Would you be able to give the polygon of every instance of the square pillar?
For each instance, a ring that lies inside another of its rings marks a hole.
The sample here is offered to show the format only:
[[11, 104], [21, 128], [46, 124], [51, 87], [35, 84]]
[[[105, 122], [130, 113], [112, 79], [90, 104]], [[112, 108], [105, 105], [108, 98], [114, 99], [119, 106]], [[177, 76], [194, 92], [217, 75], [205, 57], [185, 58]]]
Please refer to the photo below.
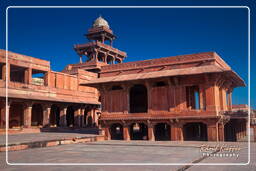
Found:
[[154, 125], [152, 124], [148, 124], [148, 137], [149, 141], [155, 141], [154, 129]]
[[32, 112], [32, 104], [27, 104], [24, 110], [24, 128], [30, 128], [31, 126]]
[[148, 99], [148, 113], [151, 113], [152, 111], [152, 98], [151, 100], [152, 96], [151, 98], [152, 94], [151, 96], [152, 85], [148, 82], [146, 82], [147, 91]]
[[26, 84], [32, 84], [32, 68], [27, 68], [25, 71], [24, 78], [25, 76], [24, 80]]
[[[2, 80], [6, 80], [6, 64], [3, 64], [2, 69]], [[9, 74], [8, 73], [8, 75], [9, 75]]]
[[232, 109], [232, 92], [228, 92], [228, 110], [231, 111]]
[[200, 105], [199, 103], [200, 109], [201, 110], [205, 110], [205, 90], [204, 85], [200, 85], [199, 88], [199, 101]]
[[80, 113], [81, 111], [80, 116], [80, 125], [81, 127], [85, 127], [84, 116], [85, 109], [83, 108], [81, 108]]
[[51, 108], [48, 104], [47, 106], [43, 106], [43, 127], [46, 127], [50, 125], [50, 116]]
[[79, 108], [75, 110], [74, 115], [74, 126], [76, 127], [80, 127], [80, 117], [81, 109]]
[[111, 140], [111, 137], [110, 132], [108, 127], [106, 127], [104, 128], [105, 136], [105, 140]]
[[225, 140], [224, 133], [224, 125], [225, 124], [221, 123], [219, 124], [218, 125], [218, 140], [220, 141], [224, 141]]
[[170, 129], [171, 137], [171, 141], [183, 141], [184, 139], [183, 134], [183, 130], [181, 129], [183, 129], [181, 124], [171, 124], [170, 128], [171, 130]]
[[124, 140], [129, 141], [130, 139], [129, 129], [129, 125], [126, 125], [126, 123], [123, 127], [123, 134]]
[[60, 114], [60, 126], [62, 127], [66, 127], [67, 126], [66, 117], [67, 107], [63, 107], [62, 109], [61, 107]]

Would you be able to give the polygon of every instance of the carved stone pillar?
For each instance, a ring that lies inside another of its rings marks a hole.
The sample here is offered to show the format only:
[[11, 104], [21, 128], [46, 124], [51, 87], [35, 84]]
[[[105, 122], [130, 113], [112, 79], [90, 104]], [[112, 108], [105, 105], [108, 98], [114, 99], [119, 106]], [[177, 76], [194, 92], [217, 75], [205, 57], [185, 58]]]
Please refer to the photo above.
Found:
[[109, 127], [108, 126], [104, 128], [105, 136], [105, 140], [111, 140], [111, 137]]
[[50, 124], [50, 119], [51, 105], [50, 104], [47, 104], [43, 105], [43, 127], [48, 127]]
[[67, 125], [66, 119], [67, 107], [62, 107], [60, 110], [60, 126], [62, 127], [66, 127]]
[[231, 112], [232, 108], [232, 92], [230, 92], [232, 91], [228, 92], [228, 110], [230, 110]]
[[31, 127], [32, 113], [32, 105], [34, 104], [30, 103], [27, 103], [24, 109], [24, 128], [30, 128]]
[[183, 125], [180, 123], [172, 123], [169, 125], [171, 125], [170, 127], [171, 131], [170, 129], [171, 135], [171, 140], [174, 141], [182, 141], [184, 140], [183, 131]]
[[[6, 80], [6, 67], [7, 69], [6, 64], [3, 64], [2, 69], [2, 79], [5, 80]], [[8, 74], [9, 76], [9, 73]]]
[[123, 134], [124, 140], [129, 141], [130, 141], [129, 127], [130, 126], [126, 123], [124, 123], [123, 126]]
[[200, 110], [205, 110], [206, 109], [205, 102], [205, 89], [204, 85], [201, 84], [199, 87], [199, 100], [200, 104], [199, 102], [200, 106]]
[[218, 126], [218, 141], [224, 141], [225, 140], [224, 137], [224, 124], [223, 123], [219, 123]]
[[147, 81], [146, 84], [147, 89], [148, 101], [148, 113], [152, 113], [152, 104], [151, 93], [152, 87], [151, 83]]
[[24, 78], [25, 76], [24, 80], [26, 84], [32, 84], [32, 68], [27, 68], [25, 71], [25, 73]]
[[148, 124], [148, 137], [149, 141], [155, 141], [154, 128], [154, 124], [149, 122], [148, 122], [147, 126]]
[[74, 126], [76, 127], [80, 127], [80, 119], [81, 109], [79, 108], [77, 108], [74, 113]]
[[81, 111], [80, 116], [80, 125], [81, 127], [85, 127], [85, 122], [84, 121], [85, 117], [84, 119], [85, 108], [83, 106], [80, 111]]

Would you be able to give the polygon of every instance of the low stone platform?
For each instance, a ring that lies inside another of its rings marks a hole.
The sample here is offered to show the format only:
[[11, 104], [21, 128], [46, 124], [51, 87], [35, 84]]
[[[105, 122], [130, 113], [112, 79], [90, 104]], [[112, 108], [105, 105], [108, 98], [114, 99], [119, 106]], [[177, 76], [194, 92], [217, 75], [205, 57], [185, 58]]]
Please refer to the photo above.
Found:
[[[44, 132], [36, 133], [18, 134], [14, 134], [8, 135], [8, 150], [11, 151], [23, 150], [25, 149], [34, 148], [47, 147], [60, 145], [67, 144], [83, 143], [88, 142], [100, 141], [104, 140], [104, 136], [95, 134], [84, 133], [83, 131], [79, 132], [74, 132], [69, 131], [65, 132]], [[0, 135], [0, 152], [2, 152], [6, 150], [6, 144], [5, 146], [6, 140], [6, 136], [4, 135]]]

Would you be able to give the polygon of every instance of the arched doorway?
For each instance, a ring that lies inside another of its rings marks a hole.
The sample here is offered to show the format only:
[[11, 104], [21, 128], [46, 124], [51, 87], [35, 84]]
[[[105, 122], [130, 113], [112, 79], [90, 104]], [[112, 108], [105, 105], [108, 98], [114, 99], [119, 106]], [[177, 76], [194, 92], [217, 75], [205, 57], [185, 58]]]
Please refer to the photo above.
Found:
[[38, 126], [43, 124], [43, 108], [41, 104], [33, 104], [32, 108], [32, 112], [31, 125], [34, 126]]
[[67, 126], [70, 127], [74, 126], [74, 108], [72, 106], [68, 106], [67, 111], [66, 118], [67, 124]]
[[123, 140], [123, 126], [121, 124], [117, 123], [113, 124], [112, 124], [110, 128], [111, 139], [114, 140]]
[[144, 85], [138, 84], [139, 85], [134, 85], [130, 90], [129, 103], [130, 101], [130, 113], [146, 113], [148, 108], [148, 104], [147, 89]]
[[50, 116], [50, 125], [55, 126], [60, 126], [60, 109], [57, 105], [53, 104], [51, 107]]
[[183, 128], [184, 140], [187, 141], [207, 141], [208, 137], [207, 139], [207, 125], [203, 123], [199, 122], [192, 122], [194, 123], [189, 123], [185, 124]]
[[165, 141], [170, 140], [170, 125], [166, 123], [159, 123], [157, 124], [156, 124], [154, 128], [156, 129], [154, 129], [155, 139], [157, 141]]
[[24, 107], [22, 103], [18, 103], [15, 102], [11, 103], [9, 111], [9, 128], [19, 127], [23, 125], [24, 111]]
[[142, 123], [133, 123], [132, 125], [131, 123], [130, 130], [130, 136], [131, 140], [148, 140], [148, 128], [146, 124]]

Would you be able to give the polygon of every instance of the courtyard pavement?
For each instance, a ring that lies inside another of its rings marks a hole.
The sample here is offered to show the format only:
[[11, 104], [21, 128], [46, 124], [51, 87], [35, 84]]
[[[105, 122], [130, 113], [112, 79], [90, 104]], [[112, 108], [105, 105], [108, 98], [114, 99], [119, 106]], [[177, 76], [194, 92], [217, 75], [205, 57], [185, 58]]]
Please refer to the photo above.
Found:
[[[70, 163], [74, 164], [83, 163], [118, 163], [182, 163], [228, 163], [247, 163], [248, 150], [247, 143], [241, 142], [230, 143], [224, 142], [219, 143], [211, 142], [184, 142], [158, 141], [154, 142], [144, 141], [132, 141], [128, 142], [122, 141], [101, 141], [99, 142], [95, 142], [76, 144], [65, 145], [50, 147], [30, 149], [21, 151], [13, 151], [8, 153], [8, 159], [9, 163]], [[168, 166], [123, 166], [62, 166], [58, 165], [50, 166], [12, 166], [5, 164], [5, 152], [0, 153], [0, 159], [2, 164], [0, 169], [3, 170], [87, 170], [93, 170], [108, 171], [120, 170], [124, 171], [129, 170], [185, 170], [193, 171], [200, 170], [205, 170], [209, 171], [214, 170], [235, 170], [256, 171], [256, 143], [251, 143], [251, 164], [244, 166], [184, 166], [180, 165]], [[216, 156], [202, 156], [204, 155], [200, 150], [202, 146], [205, 147], [217, 145], [225, 147], [231, 147], [231, 149], [237, 149], [233, 147], [239, 147], [238, 151], [229, 152], [229, 154], [237, 154], [232, 157], [220, 157], [225, 152], [210, 153]]]
[[[8, 143], [11, 144], [16, 144], [32, 142], [38, 141], [55, 140], [66, 138], [84, 137], [89, 137], [98, 136], [95, 134], [77, 133], [75, 133], [65, 132], [67, 133], [61, 132], [62, 133], [58, 132], [59, 133], [53, 132], [42, 132], [40, 133], [35, 133], [17, 134], [12, 134], [8, 135]], [[0, 145], [4, 145], [5, 143], [5, 135], [0, 135]]]

